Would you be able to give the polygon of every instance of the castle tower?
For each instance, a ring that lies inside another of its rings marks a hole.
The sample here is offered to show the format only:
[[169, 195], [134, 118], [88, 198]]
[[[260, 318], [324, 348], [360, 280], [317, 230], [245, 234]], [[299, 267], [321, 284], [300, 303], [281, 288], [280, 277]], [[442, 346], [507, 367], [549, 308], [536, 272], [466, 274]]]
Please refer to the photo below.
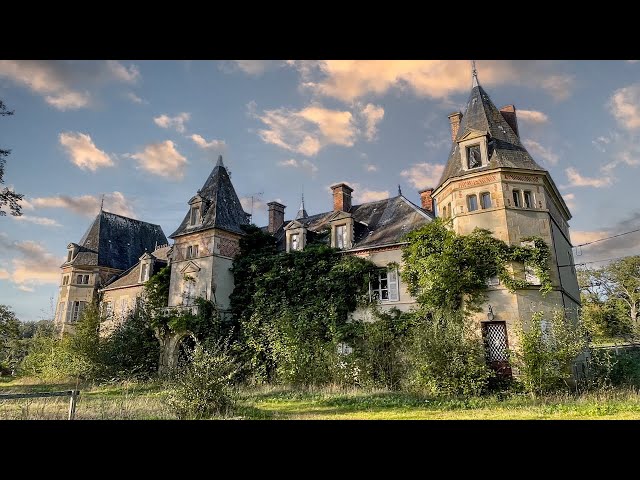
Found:
[[198, 296], [212, 301], [223, 311], [229, 309], [229, 299], [234, 287], [233, 275], [230, 271], [233, 259], [239, 250], [239, 240], [244, 234], [240, 226], [249, 224], [249, 215], [243, 209], [220, 155], [217, 163], [201, 189], [188, 201], [189, 209], [179, 227], [169, 237], [175, 241], [169, 253], [171, 268], [169, 307], [191, 307]]
[[564, 310], [571, 319], [576, 317], [580, 300], [568, 225], [571, 214], [548, 171], [538, 165], [520, 141], [515, 107], [510, 105], [498, 110], [479, 83], [474, 66], [471, 92], [464, 114], [457, 112], [450, 114], [452, 145], [448, 160], [438, 185], [432, 195], [436, 202], [439, 217], [451, 218], [454, 231], [460, 234], [469, 234], [477, 227], [491, 230], [494, 236], [511, 245], [519, 245], [525, 237], [540, 236], [550, 248], [550, 271], [553, 291], [543, 297], [536, 285], [540, 281], [523, 265], [514, 265], [514, 275], [533, 283], [530, 287], [511, 293], [496, 278], [490, 281], [487, 303], [475, 318], [480, 323], [488, 348], [489, 360], [502, 361], [504, 349], [517, 347], [516, 328], [521, 319], [527, 321], [535, 311]]

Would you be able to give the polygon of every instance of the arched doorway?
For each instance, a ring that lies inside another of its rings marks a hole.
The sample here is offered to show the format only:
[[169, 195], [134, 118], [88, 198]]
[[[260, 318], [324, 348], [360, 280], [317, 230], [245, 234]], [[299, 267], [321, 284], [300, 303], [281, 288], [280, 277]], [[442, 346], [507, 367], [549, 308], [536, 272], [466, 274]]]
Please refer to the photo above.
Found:
[[190, 334], [189, 334], [182, 337], [178, 344], [177, 353], [177, 367], [181, 368], [190, 363], [192, 358], [193, 352], [195, 348], [196, 344], [195, 338]]

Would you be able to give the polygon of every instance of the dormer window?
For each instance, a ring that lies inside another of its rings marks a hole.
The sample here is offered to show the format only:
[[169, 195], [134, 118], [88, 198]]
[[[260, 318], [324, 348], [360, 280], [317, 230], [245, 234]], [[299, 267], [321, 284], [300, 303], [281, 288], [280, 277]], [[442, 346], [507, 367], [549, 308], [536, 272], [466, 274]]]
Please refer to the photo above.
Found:
[[200, 217], [200, 208], [195, 206], [193, 206], [190, 211], [190, 225], [195, 225], [199, 223]]
[[347, 242], [347, 232], [346, 225], [339, 225], [335, 227], [336, 243], [336, 248], [342, 249], [346, 248]]
[[147, 281], [149, 278], [149, 265], [145, 263], [146, 264], [142, 264], [141, 269], [141, 274], [140, 281], [143, 282]]
[[467, 157], [467, 169], [473, 169], [482, 166], [481, 153], [480, 145], [477, 144], [466, 147]]
[[71, 250], [68, 251], [67, 262], [69, 262], [73, 259], [72, 258], [73, 251]]
[[291, 235], [291, 250], [298, 250], [299, 242], [298, 234], [295, 234]]

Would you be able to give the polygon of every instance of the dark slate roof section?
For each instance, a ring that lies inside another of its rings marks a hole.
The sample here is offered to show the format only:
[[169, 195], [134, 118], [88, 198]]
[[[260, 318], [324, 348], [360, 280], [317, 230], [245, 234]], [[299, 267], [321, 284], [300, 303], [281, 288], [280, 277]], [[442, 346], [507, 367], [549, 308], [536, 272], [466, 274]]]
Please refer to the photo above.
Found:
[[[489, 164], [485, 166], [474, 169], [473, 172], [487, 170], [500, 167], [507, 167], [546, 171], [535, 162], [522, 144], [517, 136], [481, 86], [473, 86], [458, 132], [456, 141], [460, 140], [470, 130], [484, 131], [489, 133], [488, 144]], [[442, 185], [449, 178], [461, 176], [467, 173], [463, 168], [458, 144], [453, 142], [448, 161], [438, 185]]]
[[170, 239], [178, 236], [212, 228], [217, 228], [236, 233], [243, 234], [240, 225], [249, 225], [249, 215], [243, 209], [225, 167], [220, 158], [205, 183], [198, 193], [203, 199], [202, 208], [202, 223], [193, 226], [189, 226], [190, 213], [189, 209], [178, 229], [171, 234]]
[[[142, 285], [145, 283], [139, 281], [140, 277], [140, 267], [141, 263], [140, 261], [129, 269], [111, 280], [103, 289], [106, 290], [125, 287]], [[156, 260], [153, 265], [151, 276], [158, 272], [159, 270], [167, 265], [167, 261], [160, 260]]]
[[85, 265], [94, 265], [122, 270], [126, 270], [136, 263], [144, 252], [153, 252], [158, 245], [166, 245], [168, 241], [159, 225], [152, 224], [108, 212], [101, 211], [97, 216], [80, 241], [78, 252], [71, 261], [64, 264]]
[[[352, 249], [371, 248], [398, 243], [402, 241], [403, 235], [428, 223], [434, 218], [432, 213], [426, 211], [414, 204], [402, 195], [382, 200], [352, 206], [350, 212], [354, 219], [355, 240]], [[336, 212], [331, 211], [296, 220], [301, 223], [312, 233], [324, 230], [329, 227], [329, 219]], [[279, 249], [284, 250], [285, 233], [282, 226], [275, 234]], [[284, 225], [288, 224], [291, 220], [286, 220]], [[265, 232], [266, 227], [262, 227]]]

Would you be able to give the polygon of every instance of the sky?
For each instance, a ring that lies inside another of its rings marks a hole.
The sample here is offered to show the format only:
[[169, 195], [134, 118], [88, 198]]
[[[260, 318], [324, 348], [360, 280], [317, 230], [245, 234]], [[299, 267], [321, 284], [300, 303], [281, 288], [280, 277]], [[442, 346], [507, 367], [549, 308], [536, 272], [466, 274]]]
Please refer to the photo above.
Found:
[[[53, 317], [67, 244], [79, 241], [99, 210], [104, 195], [104, 210], [160, 225], [168, 237], [177, 227], [188, 210], [188, 201], [204, 183], [221, 154], [245, 209], [259, 226], [267, 224], [267, 202], [276, 200], [286, 205], [286, 219], [295, 217], [303, 193], [308, 214], [332, 210], [331, 183], [346, 182], [353, 187], [354, 204], [397, 195], [399, 184], [405, 196], [419, 205], [419, 189], [436, 186], [452, 145], [447, 114], [463, 109], [471, 89], [471, 60], [208, 61], [28, 61], [0, 60], [0, 98], [15, 115], [0, 117], [0, 148], [11, 149], [4, 175], [5, 186], [24, 194], [22, 217], [0, 216], [0, 304], [9, 305], [23, 322]], [[478, 79], [496, 106], [516, 105], [521, 140], [534, 159], [549, 171], [571, 211], [571, 239], [575, 245], [640, 228], [640, 207], [634, 201], [640, 170], [640, 61], [515, 61], [477, 60]], [[640, 253], [640, 231], [576, 249], [576, 264]]]

